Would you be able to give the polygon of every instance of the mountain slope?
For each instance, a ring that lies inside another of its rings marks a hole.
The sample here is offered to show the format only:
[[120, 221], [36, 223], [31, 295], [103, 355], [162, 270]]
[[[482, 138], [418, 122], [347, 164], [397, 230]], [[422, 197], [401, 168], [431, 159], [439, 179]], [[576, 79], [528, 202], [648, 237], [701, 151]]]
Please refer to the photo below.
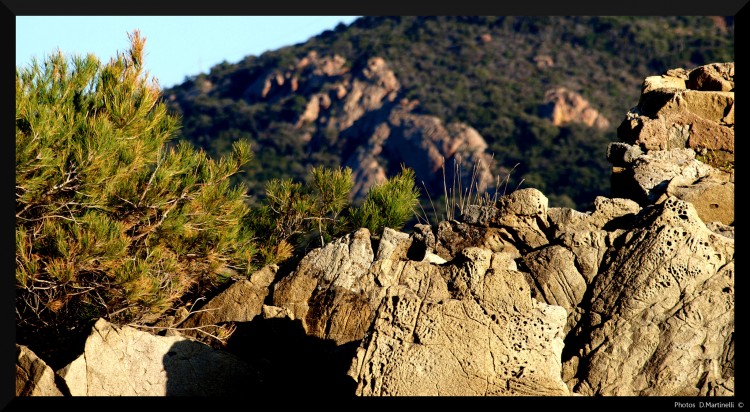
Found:
[[300, 44], [245, 58], [242, 62], [221, 64], [164, 92], [172, 110], [183, 116], [182, 137], [216, 155], [226, 152], [234, 140], [247, 137], [254, 145], [256, 158], [245, 177], [253, 201], [263, 196], [263, 184], [272, 177], [303, 179], [312, 165], [352, 165], [362, 189], [399, 170], [401, 163], [413, 168], [433, 199], [443, 194], [442, 158], [446, 160], [448, 187], [452, 183], [451, 169], [457, 152], [464, 158], [464, 188], [471, 182], [471, 165], [480, 162], [480, 182], [493, 191], [498, 177], [503, 180], [514, 166], [506, 188], [534, 187], [547, 193], [553, 206], [572, 206], [586, 211], [596, 195], [609, 194], [609, 165], [605, 159], [606, 143], [616, 140], [615, 129], [631, 104], [639, 97], [642, 78], [675, 67], [692, 68], [709, 62], [733, 60], [733, 19], [712, 17], [362, 17], [349, 26], [342, 25]]

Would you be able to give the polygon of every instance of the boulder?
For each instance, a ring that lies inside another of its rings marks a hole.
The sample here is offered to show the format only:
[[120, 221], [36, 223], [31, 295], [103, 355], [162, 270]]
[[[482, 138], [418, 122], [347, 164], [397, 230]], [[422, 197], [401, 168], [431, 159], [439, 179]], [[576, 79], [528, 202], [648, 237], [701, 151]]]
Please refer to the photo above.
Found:
[[725, 225], [733, 225], [735, 212], [734, 191], [734, 182], [730, 180], [730, 174], [717, 172], [698, 178], [678, 176], [672, 179], [667, 186], [665, 193], [692, 204], [701, 220], [705, 222], [719, 222]]
[[714, 63], [698, 67], [689, 73], [689, 77], [686, 82], [686, 87], [694, 90], [711, 91], [734, 91], [734, 62], [726, 63]]
[[669, 150], [654, 150], [637, 157], [629, 168], [619, 172], [621, 176], [617, 177], [613, 176], [612, 196], [633, 199], [643, 206], [653, 203], [659, 199], [665, 192], [670, 181], [676, 177], [680, 177], [688, 179], [698, 179], [713, 174], [715, 169], [695, 158], [695, 152], [691, 149], [673, 149]]
[[302, 259], [294, 271], [280, 280], [274, 285], [272, 305], [287, 309], [293, 318], [301, 320], [305, 330], [309, 335], [324, 339], [331, 339], [340, 344], [362, 339], [371, 319], [371, 313], [376, 308], [371, 306], [372, 295], [379, 293], [373, 275], [369, 270], [374, 258], [369, 231], [364, 228], [310, 252]]
[[100, 318], [92, 328], [92, 332], [86, 341], [83, 354], [56, 373], [63, 379], [71, 396], [215, 396], [245, 394], [261, 381], [257, 373], [240, 359], [228, 353], [216, 350], [202, 343], [178, 336], [159, 336], [127, 326], [116, 326]]
[[262, 312], [263, 303], [270, 290], [270, 286], [273, 281], [278, 269], [277, 265], [269, 265], [253, 273], [249, 279], [243, 279], [236, 281], [227, 288], [201, 307], [199, 311], [186, 319], [179, 327], [184, 335], [197, 337], [198, 333], [194, 328], [200, 328], [207, 333], [216, 334], [218, 325], [231, 322], [245, 322], [250, 321]]
[[593, 127], [603, 130], [608, 128], [611, 122], [590, 105], [591, 104], [579, 94], [564, 87], [557, 87], [546, 91], [545, 96], [545, 101], [541, 108], [542, 116], [550, 119], [555, 126], [563, 126], [570, 123], [580, 123], [589, 127]]

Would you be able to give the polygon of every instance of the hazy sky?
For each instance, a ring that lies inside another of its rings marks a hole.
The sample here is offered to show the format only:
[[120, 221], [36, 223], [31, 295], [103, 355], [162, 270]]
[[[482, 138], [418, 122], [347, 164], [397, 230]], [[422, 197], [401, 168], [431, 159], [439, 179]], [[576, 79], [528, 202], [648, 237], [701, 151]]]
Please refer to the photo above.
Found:
[[249, 55], [259, 55], [266, 51], [301, 42], [328, 29], [333, 29], [338, 23], [351, 24], [357, 16], [129, 16], [16, 16], [16, 66], [24, 66], [31, 62], [33, 56], [40, 59], [59, 48], [64, 54], [82, 54], [93, 53], [103, 60], [114, 57], [117, 51], [126, 51], [129, 45], [127, 34], [137, 28], [146, 39], [145, 68], [160, 81], [161, 87], [170, 87], [183, 81], [185, 77], [208, 71], [213, 66], [224, 61], [235, 63]]

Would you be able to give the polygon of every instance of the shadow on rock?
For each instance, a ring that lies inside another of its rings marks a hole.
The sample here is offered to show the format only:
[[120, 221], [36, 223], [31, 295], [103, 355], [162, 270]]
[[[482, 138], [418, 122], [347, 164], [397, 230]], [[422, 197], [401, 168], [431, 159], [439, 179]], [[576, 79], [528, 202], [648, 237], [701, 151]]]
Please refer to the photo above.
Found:
[[309, 336], [305, 333], [300, 320], [291, 320], [287, 318], [257, 319], [250, 322], [236, 323], [237, 328], [228, 341], [225, 350], [240, 358], [260, 373], [262, 381], [258, 388], [263, 396], [289, 395], [291, 391], [296, 395], [354, 397], [356, 382], [346, 374], [360, 341], [356, 341], [338, 346], [332, 341]]
[[214, 350], [203, 344], [188, 340], [174, 342], [163, 357], [163, 365], [166, 376], [166, 396], [223, 396], [257, 394], [260, 388], [260, 377], [257, 371], [238, 358], [230, 354]]

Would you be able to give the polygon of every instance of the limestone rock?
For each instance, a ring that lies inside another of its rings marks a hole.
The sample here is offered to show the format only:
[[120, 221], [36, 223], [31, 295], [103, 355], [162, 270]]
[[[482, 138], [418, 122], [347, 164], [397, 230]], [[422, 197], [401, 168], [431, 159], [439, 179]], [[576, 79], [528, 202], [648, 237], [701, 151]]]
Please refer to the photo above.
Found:
[[715, 233], [734, 240], [734, 226], [725, 225], [719, 222], [714, 221], [706, 223], [708, 229]]
[[621, 247], [616, 249], [608, 267], [594, 279], [589, 309], [582, 319], [576, 334], [578, 342], [582, 342], [576, 354], [566, 361], [577, 370], [575, 377], [567, 376], [568, 382], [576, 392], [587, 395], [641, 396], [645, 395], [688, 396], [733, 392], [734, 278], [734, 242], [707, 229], [690, 203], [671, 197], [665, 201], [642, 211], [634, 228], [627, 235]]
[[[482, 247], [494, 252], [503, 252], [511, 254], [515, 256], [520, 256], [520, 252], [516, 245], [517, 241], [511, 233], [504, 228], [486, 227], [472, 225], [454, 221], [441, 221], [438, 226], [437, 240], [435, 250], [438, 256], [446, 260], [451, 260], [467, 247]], [[493, 207], [487, 207], [492, 213], [496, 213], [497, 209]]]
[[523, 257], [525, 265], [530, 271], [531, 282], [528, 283], [534, 288], [532, 296], [543, 302], [562, 307], [568, 312], [568, 321], [563, 332], [567, 333], [578, 322], [578, 314], [576, 310], [587, 288], [587, 283], [576, 267], [575, 263], [576, 255], [564, 246], [552, 245], [527, 254]]
[[[703, 66], [690, 71], [672, 71], [662, 76], [650, 76], [644, 81], [643, 90], [637, 107], [630, 110], [618, 129], [618, 137], [627, 143], [638, 145], [647, 150], [667, 150], [679, 148], [691, 148], [697, 151], [712, 151], [723, 160], [734, 163], [734, 63], [715, 63]], [[619, 167], [623, 165], [612, 162]]]
[[691, 113], [705, 120], [718, 123], [724, 119], [729, 108], [734, 107], [734, 92], [709, 92], [690, 90], [658, 89], [642, 95], [639, 104], [640, 113], [651, 118], [664, 117], [681, 113]]
[[[357, 382], [356, 394], [362, 396], [419, 396], [550, 395], [568, 395], [569, 391], [561, 379], [560, 357], [566, 313], [562, 308], [541, 303], [531, 298], [529, 288], [520, 272], [507, 269], [508, 257], [478, 248], [470, 248], [463, 251], [457, 262], [445, 267], [429, 266], [441, 273], [440, 277], [432, 277], [430, 283], [419, 282], [420, 288], [399, 286], [390, 288], [348, 372]], [[445, 290], [440, 293], [429, 293], [435, 287]]]
[[407, 260], [407, 254], [412, 242], [411, 238], [408, 234], [394, 230], [390, 228], [386, 227], [383, 232], [380, 241], [376, 257], [379, 260], [387, 259], [392, 260]]
[[696, 68], [690, 72], [689, 77], [686, 83], [687, 87], [694, 90], [711, 91], [734, 91], [734, 61], [727, 63], [714, 63]]
[[676, 177], [681, 177], [695, 180], [712, 174], [714, 169], [710, 166], [695, 159], [695, 152], [691, 149], [672, 149], [668, 150], [651, 151], [636, 158], [626, 175], [621, 178], [622, 182], [612, 187], [612, 195], [619, 197], [630, 198], [643, 205], [655, 202], [665, 192], [670, 181]]
[[627, 143], [636, 144], [647, 150], [666, 150], [685, 147], [726, 152], [730, 154], [734, 153], [733, 105], [726, 108], [722, 122], [727, 122], [726, 126], [720, 123], [707, 120], [693, 113], [687, 112], [672, 113], [652, 119], [635, 112], [630, 112], [618, 129], [618, 136]]
[[63, 396], [63, 394], [58, 388], [55, 382], [55, 373], [42, 359], [38, 358], [34, 352], [30, 350], [27, 346], [16, 344], [17, 357], [16, 364], [16, 376], [15, 383], [16, 389], [15, 396]]
[[[521, 252], [542, 246], [548, 243], [545, 233], [547, 217], [548, 199], [537, 189], [529, 188], [517, 190], [508, 195], [500, 196], [495, 206], [481, 206], [473, 205], [469, 206], [461, 217], [465, 223], [480, 227], [498, 228], [494, 230], [478, 230], [484, 233], [485, 243], [494, 251], [509, 251], [508, 243]], [[450, 241], [439, 229], [438, 237], [445, 245], [449, 245]], [[477, 229], [462, 230], [468, 232], [477, 231]], [[476, 236], [471, 236], [465, 240], [478, 238]]]
[[189, 330], [189, 328], [202, 327], [207, 333], [215, 333], [215, 325], [231, 322], [243, 322], [250, 321], [261, 313], [264, 301], [269, 292], [269, 288], [278, 269], [277, 265], [269, 265], [253, 273], [249, 280], [242, 279], [235, 282], [225, 290], [201, 307], [200, 311], [190, 317], [179, 327], [188, 329], [182, 333], [189, 336], [197, 336], [197, 332]]
[[638, 145], [632, 145], [622, 142], [613, 142], [608, 145], [607, 152], [607, 160], [615, 166], [620, 167], [624, 167], [630, 165], [638, 157], [644, 153]]
[[582, 276], [588, 286], [598, 273], [606, 252], [614, 248], [617, 240], [626, 230], [630, 228], [640, 208], [637, 203], [628, 199], [599, 197], [594, 200], [594, 211], [585, 213], [565, 208], [553, 208], [548, 212], [551, 238], [568, 248], [575, 256], [575, 266]]
[[295, 271], [280, 280], [274, 285], [273, 304], [288, 310], [294, 319], [301, 319], [305, 331], [310, 335], [325, 339], [331, 339], [340, 344], [361, 339], [371, 318], [370, 294], [377, 293], [375, 280], [370, 272], [370, 267], [374, 259], [369, 230], [363, 228], [353, 233], [312, 251], [301, 260]]
[[672, 179], [666, 189], [666, 194], [691, 203], [703, 222], [719, 222], [725, 225], [732, 225], [734, 221], [735, 208], [734, 195], [734, 182], [729, 181], [729, 175], [725, 173], [714, 173], [697, 179], [678, 176]]
[[99, 318], [85, 344], [84, 354], [56, 373], [64, 380], [72, 396], [163, 396], [168, 395], [211, 396], [247, 393], [260, 381], [256, 372], [238, 358], [230, 354], [215, 350], [204, 344], [177, 336], [166, 337], [158, 336], [126, 326], [118, 327]]

